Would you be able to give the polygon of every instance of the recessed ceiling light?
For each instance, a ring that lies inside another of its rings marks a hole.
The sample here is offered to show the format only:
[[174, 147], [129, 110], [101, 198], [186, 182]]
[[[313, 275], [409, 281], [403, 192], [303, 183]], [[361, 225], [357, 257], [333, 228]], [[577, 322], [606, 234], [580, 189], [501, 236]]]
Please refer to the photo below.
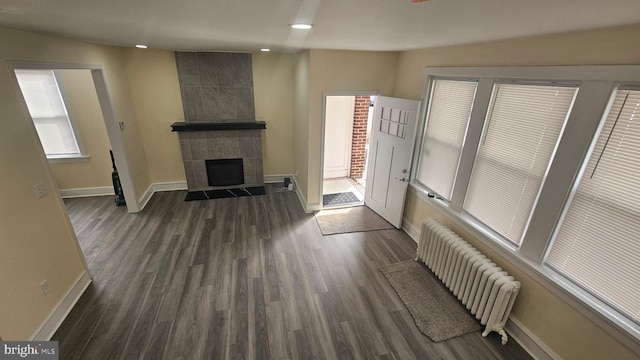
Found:
[[312, 28], [312, 25], [310, 24], [298, 23], [297, 23], [289, 25], [294, 29], [307, 30]]
[[136, 48], [145, 49], [147, 48], [147, 45], [138, 44], [137, 46], [136, 44]]
[[272, 51], [268, 48], [261, 48], [260, 50], [263, 52], [269, 52]]

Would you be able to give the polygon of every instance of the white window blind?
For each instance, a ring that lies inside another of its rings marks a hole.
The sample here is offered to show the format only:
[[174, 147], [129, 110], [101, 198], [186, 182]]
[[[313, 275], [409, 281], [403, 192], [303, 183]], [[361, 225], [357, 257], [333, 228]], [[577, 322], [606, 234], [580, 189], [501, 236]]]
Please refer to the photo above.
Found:
[[80, 151], [54, 74], [52, 70], [15, 70], [16, 77], [45, 152], [49, 156], [79, 155]]
[[640, 323], [640, 231], [640, 91], [620, 90], [617, 94], [570, 204], [546, 259], [546, 264], [618, 309], [636, 322]]
[[518, 84], [495, 84], [489, 109], [484, 126], [480, 145], [476, 157], [463, 209], [512, 242], [519, 244], [532, 210], [553, 152], [577, 91], [577, 87]]
[[420, 162], [416, 179], [444, 198], [450, 199], [464, 139], [477, 87], [477, 82], [473, 81], [433, 80], [432, 91], [429, 106], [427, 122], [421, 151]]

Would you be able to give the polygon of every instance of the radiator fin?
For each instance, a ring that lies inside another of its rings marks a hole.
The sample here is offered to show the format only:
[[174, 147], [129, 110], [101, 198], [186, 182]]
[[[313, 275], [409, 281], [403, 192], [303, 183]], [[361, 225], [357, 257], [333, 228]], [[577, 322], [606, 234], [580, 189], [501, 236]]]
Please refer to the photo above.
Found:
[[492, 331], [498, 332], [502, 337], [502, 343], [506, 344], [508, 340], [504, 327], [520, 287], [520, 283], [472, 246], [451, 230], [430, 217], [423, 224], [416, 259], [424, 263], [442, 282], [465, 307], [485, 326], [485, 330], [481, 335], [486, 336]]

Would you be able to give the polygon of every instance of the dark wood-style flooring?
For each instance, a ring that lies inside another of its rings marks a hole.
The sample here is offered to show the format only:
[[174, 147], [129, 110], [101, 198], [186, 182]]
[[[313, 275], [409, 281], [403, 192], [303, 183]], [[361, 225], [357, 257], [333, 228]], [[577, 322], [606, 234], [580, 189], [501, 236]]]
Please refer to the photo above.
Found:
[[415, 257], [416, 244], [403, 231], [391, 230], [336, 235], [323, 237], [312, 214], [305, 215], [294, 192], [275, 192], [273, 187], [267, 187], [267, 195], [263, 196], [184, 202], [185, 191], [156, 193], [142, 213], [129, 215], [124, 207], [115, 207], [112, 197], [72, 199], [65, 201], [94, 281], [53, 337], [60, 342], [61, 359], [529, 359], [529, 355], [512, 340], [505, 346], [500, 345], [499, 337], [492, 333], [486, 340], [477, 332], [435, 344], [418, 332], [410, 315], [377, 267]]

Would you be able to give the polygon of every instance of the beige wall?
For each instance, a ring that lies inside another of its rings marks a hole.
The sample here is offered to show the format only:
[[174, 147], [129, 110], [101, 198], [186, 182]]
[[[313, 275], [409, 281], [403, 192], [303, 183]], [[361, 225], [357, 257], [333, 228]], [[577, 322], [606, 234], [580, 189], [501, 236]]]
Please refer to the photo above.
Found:
[[[640, 54], [639, 49], [640, 25], [605, 30], [580, 32], [470, 45], [402, 52], [399, 56], [395, 95], [399, 97], [417, 98], [421, 96], [424, 83], [424, 66], [505, 66], [615, 64], [640, 64]], [[638, 357], [610, 335], [542, 286], [522, 271], [491, 251], [443, 216], [435, 209], [412, 193], [408, 193], [405, 208], [405, 217], [411, 225], [418, 227], [427, 217], [436, 217], [459, 233], [522, 282], [522, 289], [513, 310], [513, 316], [518, 320], [560, 356], [566, 359], [630, 359]]]
[[309, 205], [319, 205], [321, 188], [320, 179], [321, 159], [323, 96], [324, 91], [379, 91], [384, 95], [389, 96], [393, 94], [397, 57], [397, 52], [376, 52], [325, 50], [311, 50], [310, 54], [308, 142], [308, 171], [306, 199]]
[[[481, 66], [597, 64], [639, 64], [640, 57], [637, 49], [640, 25], [620, 28], [399, 53], [315, 50], [292, 54], [254, 54], [254, 75], [257, 118], [268, 121], [268, 131], [265, 135], [265, 174], [297, 172], [300, 189], [311, 205], [319, 203], [322, 100], [323, 91], [380, 91], [384, 94], [416, 99], [421, 97], [424, 66]], [[0, 335], [4, 340], [29, 339], [83, 270], [81, 255], [62, 203], [53, 193], [55, 184], [34, 130], [8, 67], [4, 66], [0, 72], [0, 168], [7, 169], [0, 178], [0, 249]], [[183, 118], [173, 55], [171, 51], [126, 49], [95, 45], [0, 28], [0, 60], [11, 60], [103, 65], [118, 119], [125, 122], [124, 138], [138, 197], [152, 182], [179, 181], [184, 179], [177, 138], [167, 126]], [[470, 238], [472, 242], [517, 276], [524, 283], [514, 314], [523, 324], [561, 356], [568, 358], [632, 358], [632, 354], [618, 342], [518, 269]], [[416, 227], [427, 217], [441, 215], [426, 203], [408, 194], [405, 217]], [[33, 185], [43, 180], [51, 194], [41, 199], [34, 197]], [[44, 278], [49, 281], [51, 292], [47, 297], [41, 295], [39, 284]]]
[[294, 108], [293, 104], [294, 70], [296, 55], [292, 53], [262, 52], [252, 53], [252, 59], [255, 109], [256, 119], [266, 121], [267, 129], [262, 133], [264, 175], [293, 174], [294, 170], [293, 119]]
[[309, 83], [310, 73], [310, 51], [304, 51], [296, 55], [294, 73], [293, 103], [294, 109], [293, 129], [294, 173], [297, 183], [299, 187], [298, 191], [306, 198], [308, 190], [308, 178], [309, 148], [308, 144], [309, 134], [309, 95], [310, 87]]
[[167, 50], [127, 48], [123, 50], [126, 72], [131, 91], [132, 98], [140, 130], [140, 138], [146, 154], [146, 162], [144, 166], [148, 169], [149, 177], [151, 183], [186, 181], [178, 137], [177, 133], [171, 131], [170, 125], [175, 122], [184, 121], [182, 104], [175, 61], [174, 52]]
[[398, 69], [396, 77], [395, 96], [407, 98], [421, 97], [424, 83], [424, 67], [486, 66], [518, 66], [573, 65], [638, 64], [640, 25], [622, 27], [525, 38], [468, 45], [445, 47], [401, 52], [398, 61]]
[[111, 176], [112, 168], [109, 152], [110, 145], [101, 109], [98, 100], [90, 70], [56, 70], [56, 77], [65, 94], [66, 105], [70, 115], [75, 121], [84, 145], [84, 150], [90, 157], [87, 161], [68, 163], [56, 163], [50, 165], [60, 190], [69, 189], [112, 186]]
[[[140, 128], [141, 139], [147, 156], [147, 165], [151, 183], [185, 181], [185, 175], [177, 133], [171, 131], [170, 124], [184, 119], [174, 53], [168, 50], [130, 48], [123, 50], [133, 100]], [[293, 78], [294, 54], [278, 53], [252, 53], [256, 118], [267, 122], [267, 129], [263, 134], [264, 173], [268, 175], [293, 173]]]
[[[37, 330], [84, 270], [76, 238], [61, 200], [55, 193], [56, 185], [25, 106], [21, 100], [16, 81], [5, 62], [9, 60], [48, 62], [76, 64], [98, 64], [103, 66], [118, 119], [128, 124], [124, 136], [136, 190], [139, 194], [149, 183], [144, 152], [140, 144], [138, 130], [120, 49], [112, 47], [95, 45], [19, 31], [0, 29], [0, 89], [0, 166], [3, 170], [0, 179], [0, 273], [0, 336], [5, 340], [29, 339]], [[33, 186], [44, 181], [49, 194], [41, 199], [36, 198]], [[49, 295], [43, 297], [39, 285], [44, 279], [48, 280], [51, 291]]]

